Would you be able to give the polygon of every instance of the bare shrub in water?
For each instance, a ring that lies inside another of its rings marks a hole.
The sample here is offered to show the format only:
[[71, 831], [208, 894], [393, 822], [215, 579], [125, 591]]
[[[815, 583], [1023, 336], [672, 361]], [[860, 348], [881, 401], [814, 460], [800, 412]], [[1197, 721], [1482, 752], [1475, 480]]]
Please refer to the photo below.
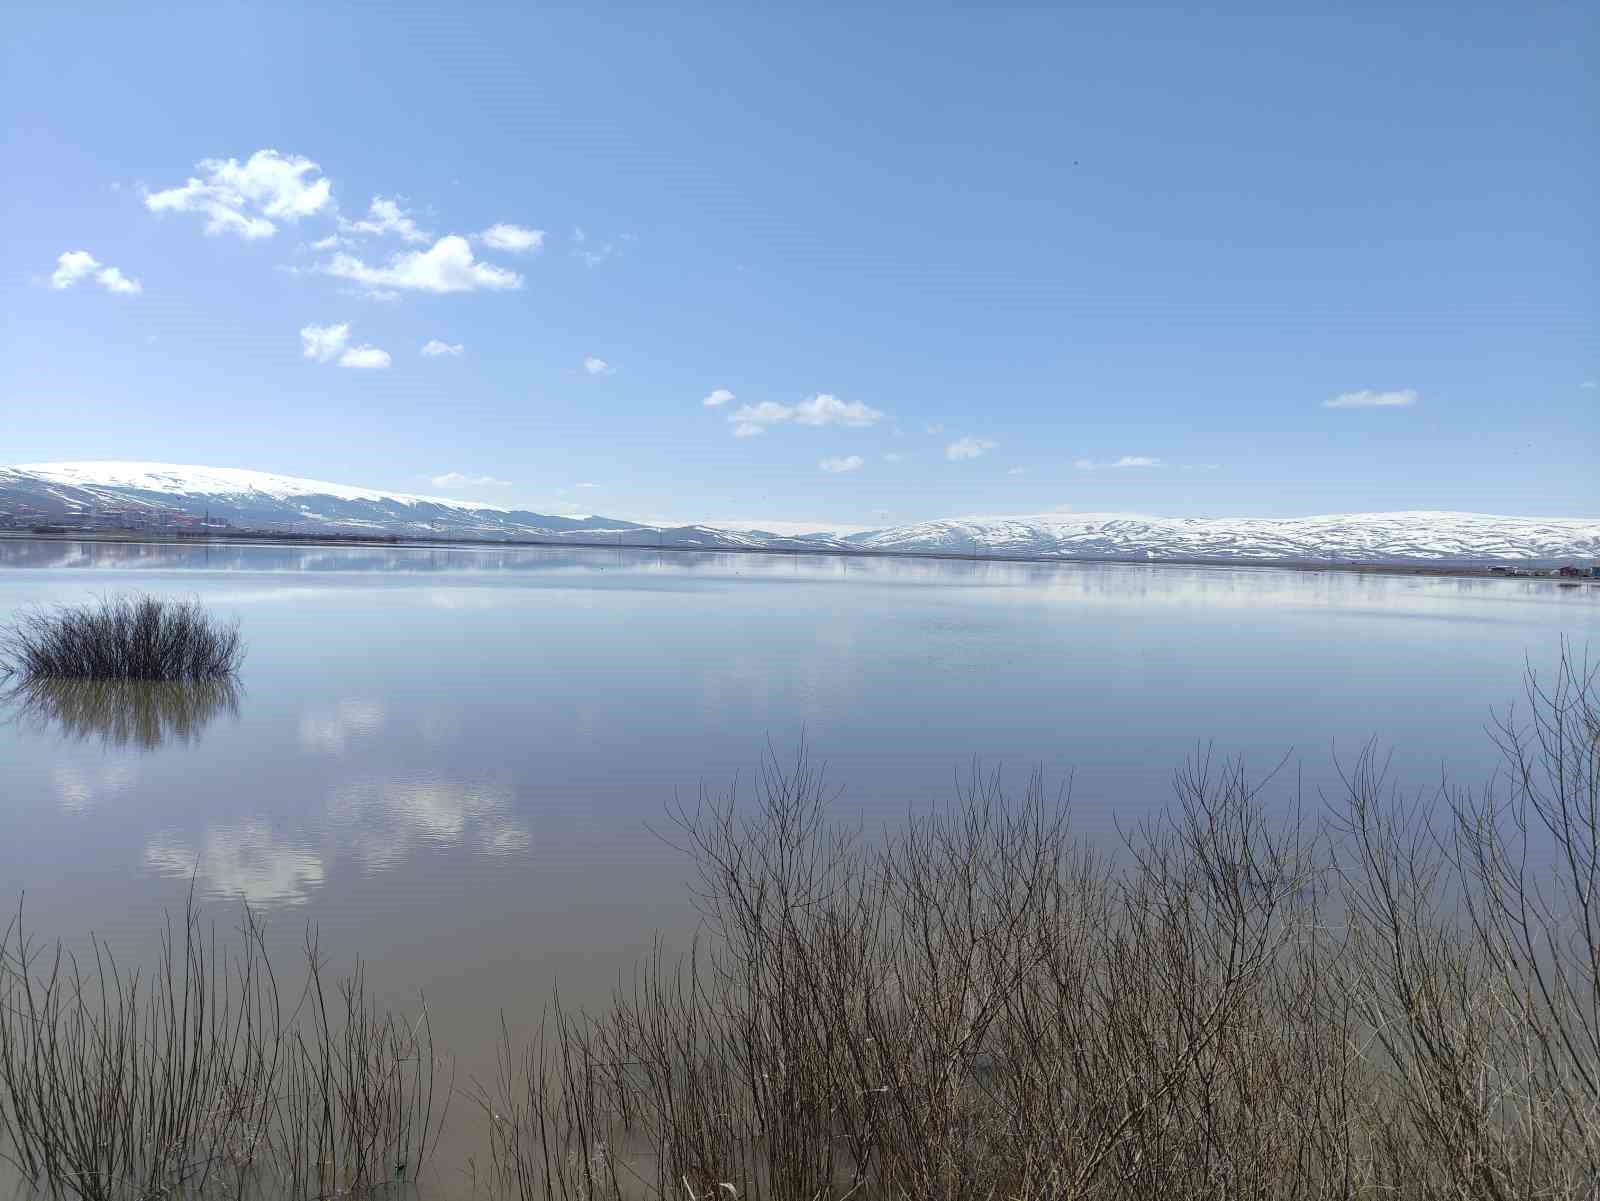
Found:
[[732, 792], [673, 809], [675, 836], [695, 864], [707, 935], [685, 960], [654, 956], [601, 1015], [555, 1012], [531, 1050], [503, 1046], [500, 1077], [479, 1094], [490, 1114], [493, 1181], [508, 1196], [826, 1199], [1313, 1198], [1593, 1198], [1600, 1165], [1600, 708], [1589, 672], [1565, 654], [1553, 682], [1528, 678], [1528, 711], [1497, 723], [1507, 769], [1477, 793], [1447, 788], [1416, 802], [1395, 795], [1371, 748], [1347, 767], [1342, 792], [1313, 819], [1272, 807], [1242, 767], [1196, 755], [1176, 779], [1177, 803], [1167, 815], [1130, 831], [1114, 856], [1100, 855], [1071, 834], [1068, 805], [1034, 778], [1019, 801], [976, 772], [951, 812], [914, 820], [868, 845], [827, 818], [828, 787], [803, 754], [785, 768], [768, 759], [751, 809]]
[[439, 1134], [454, 1085], [452, 1077], [445, 1080], [443, 1098], [436, 1096], [438, 1066], [426, 1004], [414, 1023], [377, 1007], [367, 996], [362, 967], [329, 991], [322, 976], [320, 951], [313, 936], [305, 945], [310, 970], [301, 1021], [287, 1039], [280, 1103], [274, 1112], [273, 1143], [285, 1193], [298, 1197], [360, 1195], [386, 1183], [414, 1179]]
[[182, 1196], [324, 1196], [361, 1194], [389, 1182], [413, 1179], [434, 1146], [452, 1083], [436, 1098], [436, 1061], [426, 1012], [413, 1024], [372, 1004], [361, 970], [330, 987], [314, 938], [307, 941], [306, 988], [294, 1008], [284, 1006], [258, 921], [248, 909], [232, 941], [202, 926], [191, 903], [178, 930], [166, 930], [154, 973], [127, 972], [100, 940], [91, 941], [91, 961], [81, 962], [60, 944], [45, 948], [26, 932], [19, 912], [0, 937], [0, 1155], [47, 1194], [103, 1201]]
[[87, 965], [61, 946], [43, 947], [27, 933], [19, 910], [0, 940], [0, 1129], [12, 1161], [30, 1181], [52, 1193], [91, 1199], [153, 1196], [167, 1190], [201, 1190], [215, 1174], [250, 1171], [263, 1147], [275, 1094], [282, 1025], [276, 985], [262, 948], [260, 927], [247, 910], [236, 944], [219, 943], [213, 930], [203, 929], [191, 907], [178, 930], [165, 929], [156, 972], [124, 971], [104, 942], [93, 940]]
[[115, 596], [84, 606], [24, 612], [0, 637], [0, 670], [24, 680], [52, 679], [172, 681], [218, 680], [235, 674], [244, 651], [237, 623], [222, 623], [208, 614], [196, 601], [178, 601], [151, 596]]

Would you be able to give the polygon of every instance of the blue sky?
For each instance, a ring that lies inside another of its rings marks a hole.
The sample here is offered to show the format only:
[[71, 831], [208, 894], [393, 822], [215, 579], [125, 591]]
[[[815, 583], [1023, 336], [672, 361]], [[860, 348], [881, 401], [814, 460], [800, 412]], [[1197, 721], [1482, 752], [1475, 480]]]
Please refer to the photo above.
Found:
[[8, 7], [0, 87], [7, 256], [0, 282], [0, 462], [123, 457], [234, 466], [515, 504], [652, 519], [876, 525], [960, 514], [1115, 510], [1177, 515], [1282, 515], [1414, 507], [1571, 516], [1598, 512], [1597, 205], [1600, 19], [1593, 5], [1061, 5], [308, 7]]

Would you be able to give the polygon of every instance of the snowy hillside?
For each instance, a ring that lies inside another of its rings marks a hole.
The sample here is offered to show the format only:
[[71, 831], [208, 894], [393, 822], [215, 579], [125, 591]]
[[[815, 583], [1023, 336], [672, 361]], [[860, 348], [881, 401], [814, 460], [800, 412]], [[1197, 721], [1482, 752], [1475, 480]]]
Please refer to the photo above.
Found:
[[1600, 519], [1526, 518], [1432, 511], [1317, 516], [1302, 518], [1163, 518], [1118, 514], [1049, 514], [1025, 517], [974, 517], [868, 531], [841, 537], [688, 526], [661, 530], [607, 517], [562, 517], [471, 502], [370, 489], [248, 470], [136, 462], [68, 462], [0, 468], [0, 523], [24, 528], [34, 524], [96, 525], [105, 528], [158, 528], [205, 517], [245, 530], [505, 540], [594, 541], [711, 549], [848, 549], [885, 553], [921, 553], [1055, 559], [1349, 563], [1590, 563], [1600, 558]]
[[1397, 563], [1590, 560], [1600, 556], [1600, 520], [1504, 517], [1456, 512], [1416, 511], [1277, 519], [1255, 518], [1164, 518], [1117, 514], [1051, 514], [1027, 517], [982, 517], [932, 522], [853, 535], [847, 540], [861, 548], [1046, 558], [1100, 558], [1150, 560], [1208, 560]]
[[29, 464], [0, 469], [0, 526], [58, 525], [129, 530], [183, 528], [207, 519], [235, 530], [305, 534], [400, 536], [449, 539], [625, 542], [711, 549], [741, 549], [785, 547], [838, 548], [843, 544], [825, 539], [801, 540], [770, 534], [691, 526], [661, 530], [603, 516], [559, 516], [465, 501], [373, 489], [242, 469], [145, 462], [93, 461]]
[[174, 515], [211, 518], [239, 528], [351, 534], [368, 533], [460, 537], [520, 537], [634, 529], [633, 523], [591, 517], [573, 518], [504, 509], [482, 503], [369, 489], [249, 470], [144, 462], [65, 462], [0, 468], [0, 514], [34, 514], [46, 521], [92, 520], [111, 527], [119, 520], [162, 523]]
[[493, 508], [482, 503], [362, 489], [338, 484], [250, 470], [142, 462], [90, 461], [19, 465], [12, 470], [49, 482], [75, 487], [99, 487], [177, 495], [223, 497], [260, 496], [280, 500], [312, 496], [328, 496], [345, 501], [381, 501], [436, 504], [465, 509]]

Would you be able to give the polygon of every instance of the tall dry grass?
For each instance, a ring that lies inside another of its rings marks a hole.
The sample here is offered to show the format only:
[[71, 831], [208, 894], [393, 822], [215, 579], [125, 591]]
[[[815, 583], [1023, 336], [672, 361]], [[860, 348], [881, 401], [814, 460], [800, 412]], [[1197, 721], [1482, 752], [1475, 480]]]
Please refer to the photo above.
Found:
[[153, 972], [125, 969], [105, 943], [93, 938], [83, 960], [61, 944], [42, 944], [29, 933], [20, 909], [0, 936], [0, 1155], [43, 1194], [99, 1201], [186, 1197], [325, 1197], [358, 1195], [413, 1177], [433, 1149], [453, 1085], [436, 1055], [425, 1005], [415, 1022], [379, 1009], [369, 996], [362, 970], [333, 981], [313, 935], [306, 942], [303, 991], [290, 1003], [266, 952], [261, 925], [247, 908], [237, 930], [224, 937], [202, 923], [191, 902], [179, 921], [167, 925]]

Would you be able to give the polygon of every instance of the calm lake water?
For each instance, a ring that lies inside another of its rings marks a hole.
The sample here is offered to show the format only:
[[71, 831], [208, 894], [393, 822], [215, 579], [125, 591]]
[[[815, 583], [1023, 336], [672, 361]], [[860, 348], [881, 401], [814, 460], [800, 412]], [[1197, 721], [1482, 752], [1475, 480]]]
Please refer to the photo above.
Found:
[[1230, 569], [584, 551], [171, 546], [0, 541], [0, 621], [20, 608], [133, 589], [198, 599], [241, 624], [248, 648], [238, 691], [131, 712], [114, 697], [64, 697], [0, 723], [0, 881], [45, 935], [99, 932], [140, 954], [165, 908], [181, 907], [191, 874], [211, 913], [242, 895], [264, 912], [284, 942], [316, 923], [336, 963], [360, 953], [380, 991], [401, 1003], [425, 990], [439, 1040], [459, 1058], [463, 1079], [488, 1067], [496, 1011], [531, 1020], [556, 981], [576, 1001], [596, 1001], [649, 947], [657, 929], [681, 940], [694, 927], [682, 861], [650, 831], [669, 799], [749, 774], [767, 742], [786, 755], [803, 735], [842, 791], [839, 812], [872, 828], [948, 799], [975, 756], [1020, 786], [1036, 764], [1058, 781], [1071, 773], [1079, 827], [1102, 836], [1166, 803], [1171, 773], [1198, 742], [1264, 769], [1291, 753], [1275, 794], [1332, 783], [1332, 762], [1374, 738], [1394, 748], [1396, 777], [1417, 790], [1437, 783], [1441, 770], [1477, 782], [1494, 763], [1484, 723], [1519, 693], [1525, 661], [1548, 667], [1565, 636], [1581, 649], [1600, 632], [1600, 586]]

